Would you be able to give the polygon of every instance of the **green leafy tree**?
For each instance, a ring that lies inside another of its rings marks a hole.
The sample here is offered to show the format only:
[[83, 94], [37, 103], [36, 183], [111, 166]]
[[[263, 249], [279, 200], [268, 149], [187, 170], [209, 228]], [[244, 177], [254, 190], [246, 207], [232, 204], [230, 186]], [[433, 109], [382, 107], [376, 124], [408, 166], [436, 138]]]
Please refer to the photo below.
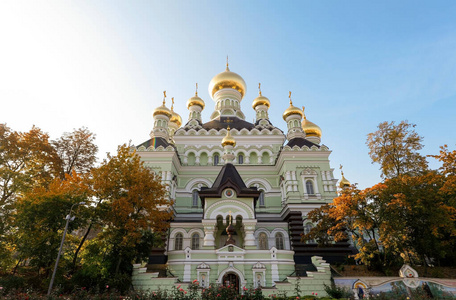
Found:
[[[67, 174], [64, 181], [59, 178], [54, 179], [47, 187], [37, 187], [26, 193], [18, 199], [17, 208], [17, 212], [15, 216], [15, 225], [18, 229], [18, 233], [16, 241], [18, 254], [22, 259], [26, 259], [30, 261], [30, 265], [36, 267], [37, 272], [48, 276], [55, 261], [66, 222], [66, 217], [69, 212], [72, 205], [81, 202], [89, 202], [89, 193], [85, 179], [73, 172], [72, 176]], [[89, 208], [81, 206], [77, 206], [77, 211], [73, 212], [74, 220], [69, 225], [64, 251], [68, 252], [75, 247], [74, 243], [77, 242], [77, 237], [70, 234], [75, 230], [85, 225]]]
[[378, 125], [378, 130], [368, 135], [366, 143], [369, 149], [369, 154], [373, 163], [378, 163], [382, 172], [382, 177], [387, 178], [392, 178], [404, 175], [416, 175], [420, 174], [427, 169], [427, 162], [424, 156], [420, 155], [418, 151], [423, 148], [423, 138], [417, 134], [413, 127], [417, 126], [406, 121], [401, 121], [397, 126], [394, 122], [383, 122]]

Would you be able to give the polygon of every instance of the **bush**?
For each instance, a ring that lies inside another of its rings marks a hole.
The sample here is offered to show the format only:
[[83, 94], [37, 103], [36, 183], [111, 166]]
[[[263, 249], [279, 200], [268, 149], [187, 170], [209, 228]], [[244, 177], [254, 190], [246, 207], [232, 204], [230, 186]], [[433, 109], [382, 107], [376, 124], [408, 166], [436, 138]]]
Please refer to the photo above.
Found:
[[3, 287], [3, 291], [4, 293], [8, 293], [9, 291], [17, 289], [21, 289], [25, 287], [25, 279], [21, 277], [12, 275], [10, 275], [0, 278], [0, 286]]
[[324, 288], [327, 294], [331, 297], [336, 298], [334, 299], [350, 298], [351, 294], [351, 292], [345, 288], [336, 286], [334, 282], [332, 281], [330, 286], [326, 285], [327, 284], [323, 285], [326, 286]]

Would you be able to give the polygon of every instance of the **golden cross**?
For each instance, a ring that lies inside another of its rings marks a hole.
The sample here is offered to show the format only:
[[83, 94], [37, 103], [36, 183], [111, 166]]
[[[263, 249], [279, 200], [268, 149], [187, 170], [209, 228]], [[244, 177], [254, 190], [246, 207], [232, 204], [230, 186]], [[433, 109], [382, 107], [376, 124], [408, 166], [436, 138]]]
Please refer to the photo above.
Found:
[[228, 60], [228, 56], [227, 54], [226, 65], [227, 69], [229, 65]]
[[259, 91], [259, 95], [262, 96], [261, 89], [261, 83], [259, 83], [258, 87]]
[[199, 95], [198, 94], [198, 83], [196, 83], [196, 87], [195, 96]]
[[163, 90], [164, 97], [163, 101], [163, 105], [165, 105], [166, 93], [166, 89], [164, 92]]
[[173, 110], [174, 102], [174, 97], [172, 97], [172, 101], [171, 110]]
[[292, 105], [291, 93], [293, 92], [289, 91], [289, 93], [290, 105]]

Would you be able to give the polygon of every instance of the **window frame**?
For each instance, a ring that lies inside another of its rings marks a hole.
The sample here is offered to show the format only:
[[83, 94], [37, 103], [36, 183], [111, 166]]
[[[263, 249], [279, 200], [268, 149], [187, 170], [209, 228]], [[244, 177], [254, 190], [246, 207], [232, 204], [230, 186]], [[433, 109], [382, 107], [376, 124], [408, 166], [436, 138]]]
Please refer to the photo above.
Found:
[[174, 240], [174, 250], [183, 250], [183, 234], [180, 232], [179, 232], [175, 235]]
[[284, 234], [281, 232], [277, 232], [275, 235], [275, 239], [276, 247], [278, 250], [285, 250], [285, 243]]
[[[258, 246], [259, 250], [269, 250], [268, 239], [268, 237], [266, 233], [264, 232], [260, 232], [258, 236]], [[264, 241], [262, 243], [262, 237], [264, 237]], [[262, 247], [263, 246], [265, 247]]]
[[200, 236], [198, 232], [194, 233], [193, 233], [191, 237], [191, 249], [194, 250], [199, 250], [200, 248]]

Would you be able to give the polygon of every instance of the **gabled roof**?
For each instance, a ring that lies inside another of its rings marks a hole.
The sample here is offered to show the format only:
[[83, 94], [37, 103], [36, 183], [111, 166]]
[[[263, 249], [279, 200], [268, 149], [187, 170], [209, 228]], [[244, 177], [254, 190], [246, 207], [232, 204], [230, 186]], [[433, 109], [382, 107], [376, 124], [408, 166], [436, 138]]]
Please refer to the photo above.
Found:
[[255, 188], [248, 188], [245, 184], [237, 170], [233, 164], [228, 163], [223, 166], [218, 175], [213, 185], [209, 188], [203, 188], [199, 191], [199, 195], [203, 202], [206, 197], [217, 198], [221, 198], [223, 189], [224, 190], [227, 188], [231, 188], [236, 191], [238, 197], [253, 197], [256, 201], [260, 194], [260, 192]]
[[235, 129], [240, 130], [244, 128], [250, 130], [254, 128], [254, 124], [251, 123], [241, 119], [237, 117], [220, 117], [218, 118], [213, 120], [205, 123], [201, 126], [207, 130], [214, 129], [218, 130], [222, 129], [226, 129], [228, 126], [232, 129]]
[[314, 143], [304, 138], [294, 138], [290, 140], [289, 141], [289, 142], [285, 145], [291, 147], [297, 146], [301, 148], [301, 147], [306, 146], [310, 148], [313, 146], [318, 146], [316, 147], [320, 148], [320, 145]]
[[174, 147], [174, 146], [169, 143], [168, 142], [166, 139], [159, 137], [155, 137], [153, 138], [148, 140], [137, 146], [136, 148], [143, 146], [147, 149], [148, 148], [151, 146], [153, 146], [156, 148], [160, 146], [162, 146], [165, 148], [169, 146], [170, 145]]

